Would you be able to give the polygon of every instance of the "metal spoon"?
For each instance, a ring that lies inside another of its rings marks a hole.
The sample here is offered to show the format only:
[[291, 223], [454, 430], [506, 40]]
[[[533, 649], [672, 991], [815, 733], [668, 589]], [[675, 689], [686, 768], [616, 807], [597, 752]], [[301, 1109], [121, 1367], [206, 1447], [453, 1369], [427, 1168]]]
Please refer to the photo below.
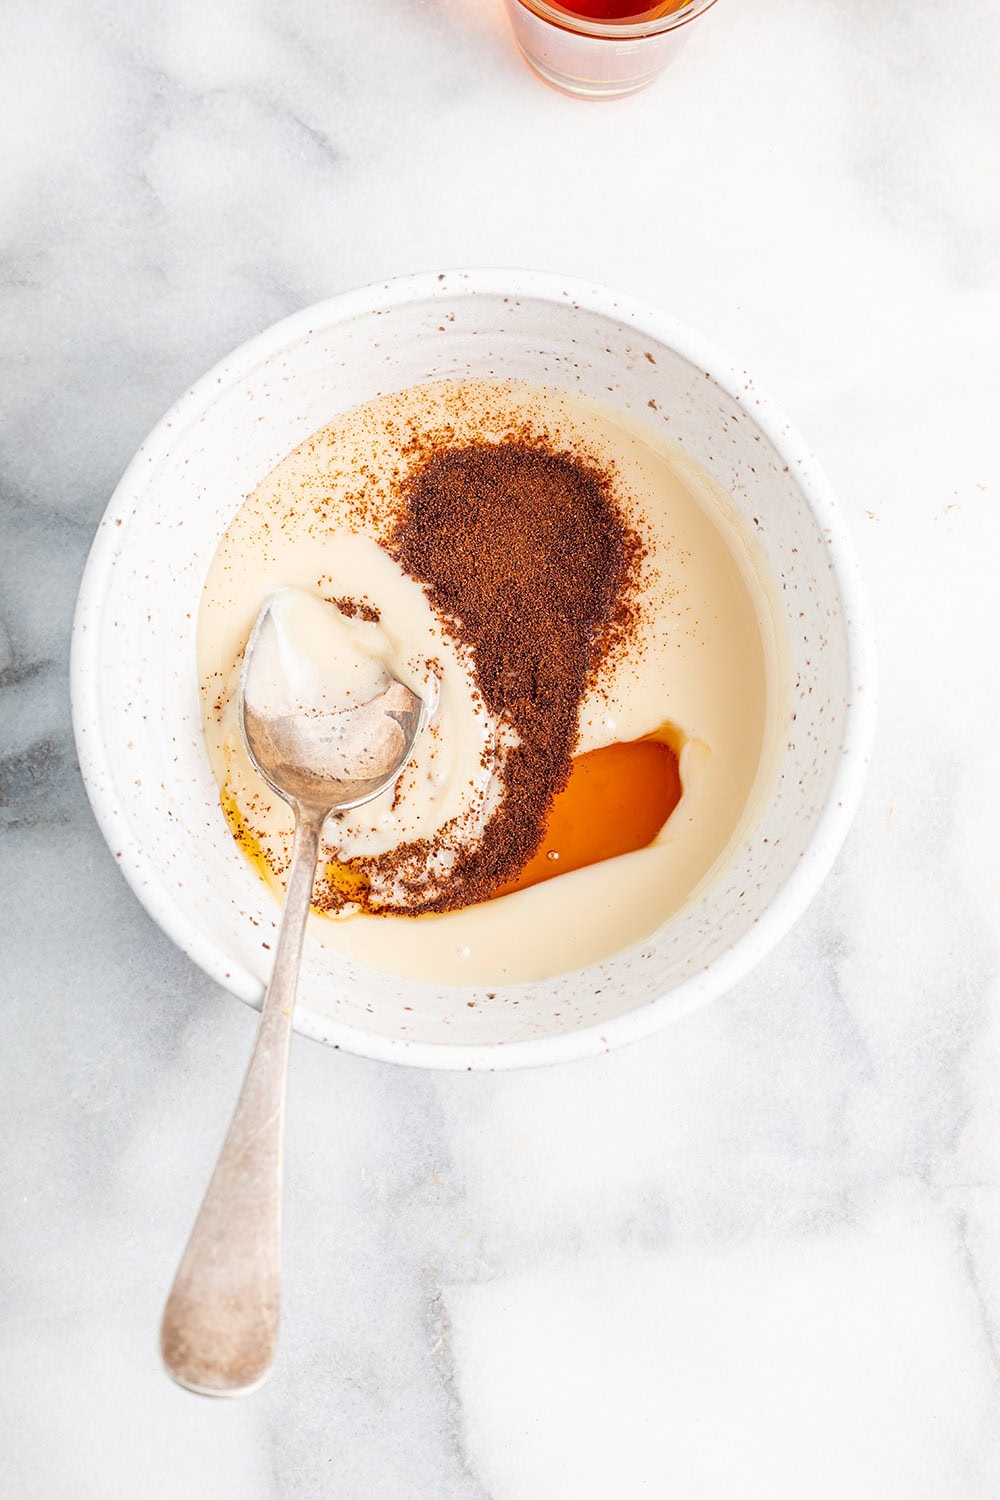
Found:
[[295, 839], [273, 969], [263, 1003], [257, 1038], [233, 1120], [167, 1300], [161, 1330], [161, 1352], [168, 1371], [179, 1384], [202, 1394], [239, 1396], [256, 1388], [264, 1380], [276, 1350], [279, 1308], [283, 1118], [288, 1054], [299, 966], [323, 824], [332, 811], [350, 809], [371, 800], [395, 781], [409, 758], [425, 709], [421, 699], [384, 669], [385, 687], [367, 702], [348, 708], [276, 712], [254, 676], [254, 655], [266, 631], [276, 629], [270, 615], [274, 595], [261, 610], [246, 647], [239, 692], [240, 721], [246, 749], [257, 771], [295, 811]]

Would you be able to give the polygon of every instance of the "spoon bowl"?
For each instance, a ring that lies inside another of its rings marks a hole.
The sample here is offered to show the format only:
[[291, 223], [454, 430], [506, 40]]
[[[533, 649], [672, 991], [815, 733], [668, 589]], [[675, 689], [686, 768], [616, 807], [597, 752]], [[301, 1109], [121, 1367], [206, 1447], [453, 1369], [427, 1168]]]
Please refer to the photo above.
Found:
[[298, 704], [289, 712], [287, 694], [276, 693], [271, 674], [257, 669], [262, 653], [258, 650], [268, 632], [274, 632], [273, 595], [261, 609], [246, 647], [238, 692], [238, 712], [243, 740], [253, 766], [277, 794], [290, 803], [346, 812], [375, 798], [396, 780], [411, 754], [424, 717], [424, 702], [383, 665], [378, 675], [378, 692], [361, 702]]

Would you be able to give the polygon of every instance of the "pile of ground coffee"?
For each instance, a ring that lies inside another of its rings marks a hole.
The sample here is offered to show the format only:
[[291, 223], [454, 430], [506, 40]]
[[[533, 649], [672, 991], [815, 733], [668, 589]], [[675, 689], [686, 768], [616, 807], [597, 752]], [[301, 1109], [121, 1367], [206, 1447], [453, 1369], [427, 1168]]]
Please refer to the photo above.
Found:
[[[407, 574], [421, 583], [455, 639], [471, 648], [480, 691], [487, 710], [514, 730], [519, 742], [503, 756], [501, 799], [475, 848], [457, 848], [442, 880], [427, 882], [424, 874], [436, 851], [427, 841], [405, 844], [387, 854], [350, 862], [377, 889], [389, 879], [406, 894], [406, 904], [360, 903], [369, 910], [412, 915], [458, 909], [483, 900], [516, 875], [538, 849], [554, 796], [566, 783], [577, 738], [580, 702], [608, 652], [626, 645], [635, 625], [635, 605], [643, 547], [616, 499], [611, 478], [597, 465], [533, 439], [458, 446], [431, 453], [413, 470], [401, 489], [398, 516], [385, 546]], [[359, 900], [357, 886], [344, 899]]]

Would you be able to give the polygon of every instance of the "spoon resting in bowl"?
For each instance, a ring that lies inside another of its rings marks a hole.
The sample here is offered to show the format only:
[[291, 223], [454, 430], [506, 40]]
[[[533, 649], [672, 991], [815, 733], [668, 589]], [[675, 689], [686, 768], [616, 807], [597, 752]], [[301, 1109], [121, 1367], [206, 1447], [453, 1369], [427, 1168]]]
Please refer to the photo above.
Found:
[[166, 1304], [161, 1329], [161, 1352], [168, 1372], [182, 1386], [202, 1394], [234, 1396], [250, 1392], [264, 1380], [276, 1351], [279, 1315], [283, 1123], [288, 1055], [299, 967], [323, 825], [330, 814], [367, 803], [395, 782], [410, 756], [425, 715], [425, 702], [392, 674], [379, 647], [381, 632], [347, 620], [333, 607], [298, 589], [281, 589], [264, 603], [247, 643], [239, 685], [238, 709], [246, 750], [258, 774], [295, 810], [295, 837], [273, 967], [265, 993], [257, 1037], [235, 1113]]

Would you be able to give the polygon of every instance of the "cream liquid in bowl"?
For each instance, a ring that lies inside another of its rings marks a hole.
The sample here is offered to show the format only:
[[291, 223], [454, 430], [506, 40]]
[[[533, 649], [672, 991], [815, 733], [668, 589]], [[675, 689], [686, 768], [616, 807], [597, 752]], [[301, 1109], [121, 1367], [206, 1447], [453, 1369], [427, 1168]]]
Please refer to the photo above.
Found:
[[[564, 973], [619, 953], [651, 935], [708, 885], [749, 831], [776, 769], [786, 711], [780, 615], [763, 557], [745, 523], [703, 472], [644, 426], [590, 398], [518, 382], [440, 381], [380, 398], [339, 418], [295, 449], [250, 495], [229, 525], [208, 572], [199, 615], [198, 653], [207, 746], [224, 811], [235, 836], [266, 882], [278, 888], [288, 867], [292, 832], [291, 810], [254, 775], [241, 744], [234, 702], [243, 647], [262, 601], [278, 587], [300, 588], [379, 634], [396, 672], [434, 703], [430, 721], [396, 790], [328, 826], [311, 932], [342, 955], [386, 973], [448, 985], [514, 984]], [[597, 662], [579, 702], [573, 757], [669, 731], [679, 762], [681, 798], [649, 846], [459, 909], [404, 914], [408, 891], [446, 889], [455, 858], [482, 839], [503, 795], [503, 763], [518, 749], [518, 732], [483, 703], [475, 655], [419, 579], [409, 576], [389, 546], [402, 495], [434, 446], [440, 450], [527, 440], [599, 466], [642, 554], [635, 571], [630, 634]], [[390, 912], [360, 909], [351, 886], [358, 868], [381, 870], [399, 846], [429, 851], [420, 868], [380, 875], [373, 892]]]

